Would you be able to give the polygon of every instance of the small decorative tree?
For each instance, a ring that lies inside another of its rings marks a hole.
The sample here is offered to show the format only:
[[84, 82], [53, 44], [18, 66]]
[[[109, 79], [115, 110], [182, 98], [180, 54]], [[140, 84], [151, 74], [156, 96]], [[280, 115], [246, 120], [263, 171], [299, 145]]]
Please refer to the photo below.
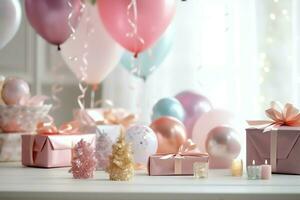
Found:
[[97, 170], [105, 170], [107, 167], [109, 163], [109, 157], [112, 153], [112, 148], [113, 142], [109, 136], [105, 133], [97, 130], [96, 141], [96, 151], [95, 153], [97, 161]]
[[72, 160], [71, 162], [72, 166], [69, 172], [72, 172], [74, 178], [77, 179], [86, 179], [91, 178], [94, 176], [94, 172], [96, 168], [96, 164], [97, 162], [95, 156], [94, 148], [91, 144], [84, 141], [85, 140], [80, 140], [75, 146], [72, 150]]
[[133, 157], [130, 145], [126, 143], [125, 138], [124, 132], [123, 128], [117, 141], [112, 147], [112, 154], [109, 159], [109, 165], [107, 168], [106, 172], [109, 173], [109, 179], [115, 181], [127, 181], [131, 179], [134, 175], [134, 164]]

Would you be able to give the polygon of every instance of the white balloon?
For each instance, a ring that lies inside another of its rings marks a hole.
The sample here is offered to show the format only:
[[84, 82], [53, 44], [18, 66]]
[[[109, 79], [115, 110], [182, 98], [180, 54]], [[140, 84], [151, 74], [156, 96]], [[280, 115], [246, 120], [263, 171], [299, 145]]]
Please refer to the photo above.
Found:
[[21, 6], [19, 0], [0, 0], [0, 49], [1, 49], [8, 44], [15, 35], [17, 32], [20, 26], [21, 22], [21, 17], [22, 13], [21, 10]]
[[[85, 73], [86, 76], [84, 81], [89, 84], [98, 84], [105, 79], [112, 70], [116, 67], [120, 60], [123, 51], [122, 47], [117, 44], [106, 31], [99, 16], [98, 12], [97, 7], [90, 4], [91, 3], [86, 3], [86, 7], [80, 22], [74, 34], [74, 38], [70, 37], [61, 47], [61, 53], [63, 58], [72, 72], [76, 75], [80, 81]], [[82, 71], [86, 65], [87, 69], [82, 72]], [[84, 62], [84, 56], [86, 59], [87, 63]]]
[[126, 130], [126, 142], [130, 143], [132, 145], [132, 149], [135, 162], [137, 163], [146, 165], [148, 161], [149, 156], [155, 154], [157, 150], [158, 146], [158, 143], [157, 138], [155, 134], [152, 129], [146, 126], [140, 125], [135, 125]]

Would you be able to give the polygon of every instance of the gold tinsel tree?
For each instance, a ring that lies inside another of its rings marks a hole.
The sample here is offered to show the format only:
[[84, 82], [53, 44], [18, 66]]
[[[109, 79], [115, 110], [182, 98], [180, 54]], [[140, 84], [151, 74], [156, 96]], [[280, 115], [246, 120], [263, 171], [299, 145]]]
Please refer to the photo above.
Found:
[[134, 162], [131, 147], [125, 140], [124, 129], [123, 131], [123, 128], [117, 141], [112, 147], [112, 154], [109, 159], [109, 164], [106, 170], [107, 173], [109, 173], [109, 179], [115, 181], [127, 181], [131, 179], [134, 175]]

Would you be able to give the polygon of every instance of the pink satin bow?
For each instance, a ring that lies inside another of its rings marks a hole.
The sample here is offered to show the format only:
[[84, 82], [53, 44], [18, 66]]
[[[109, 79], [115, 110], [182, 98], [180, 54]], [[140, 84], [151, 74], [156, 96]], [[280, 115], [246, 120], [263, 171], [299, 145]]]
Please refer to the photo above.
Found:
[[20, 99], [19, 104], [19, 105], [28, 106], [40, 106], [44, 105], [44, 101], [48, 99], [48, 97], [43, 95], [38, 95], [31, 97], [25, 96]]
[[198, 151], [196, 144], [190, 139], [189, 139], [185, 141], [186, 142], [182, 144], [179, 149], [177, 153], [168, 154], [161, 157], [160, 159], [168, 159], [172, 157], [183, 157], [185, 155], [198, 155], [202, 154]]
[[125, 128], [137, 121], [137, 116], [128, 112], [127, 110], [123, 109], [110, 108], [105, 110], [104, 110], [102, 116], [103, 114], [103, 119], [101, 120], [95, 120], [84, 110], [78, 113], [78, 120], [84, 125], [96, 126], [97, 125], [121, 125], [125, 127]]
[[52, 122], [42, 122], [37, 125], [37, 134], [46, 135], [51, 135], [64, 134], [62, 135], [71, 134], [76, 134], [80, 133], [80, 122], [76, 121], [73, 121], [62, 124], [58, 129], [57, 126]]
[[247, 121], [249, 125], [265, 127], [265, 128], [269, 127], [268, 131], [270, 127], [286, 125], [287, 126], [300, 126], [300, 115], [299, 110], [290, 103], [286, 103], [284, 107], [280, 102], [274, 101], [271, 102], [271, 107], [265, 111], [266, 115], [272, 120], [256, 120]]

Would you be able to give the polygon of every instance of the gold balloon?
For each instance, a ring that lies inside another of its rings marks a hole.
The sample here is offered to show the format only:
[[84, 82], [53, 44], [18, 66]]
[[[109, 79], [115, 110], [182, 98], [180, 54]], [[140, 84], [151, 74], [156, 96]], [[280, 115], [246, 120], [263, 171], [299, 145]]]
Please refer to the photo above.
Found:
[[151, 123], [150, 127], [155, 133], [157, 137], [158, 141], [158, 148], [157, 153], [176, 153], [181, 145], [186, 141], [186, 131], [185, 127], [182, 122], [172, 117], [160, 117]]

